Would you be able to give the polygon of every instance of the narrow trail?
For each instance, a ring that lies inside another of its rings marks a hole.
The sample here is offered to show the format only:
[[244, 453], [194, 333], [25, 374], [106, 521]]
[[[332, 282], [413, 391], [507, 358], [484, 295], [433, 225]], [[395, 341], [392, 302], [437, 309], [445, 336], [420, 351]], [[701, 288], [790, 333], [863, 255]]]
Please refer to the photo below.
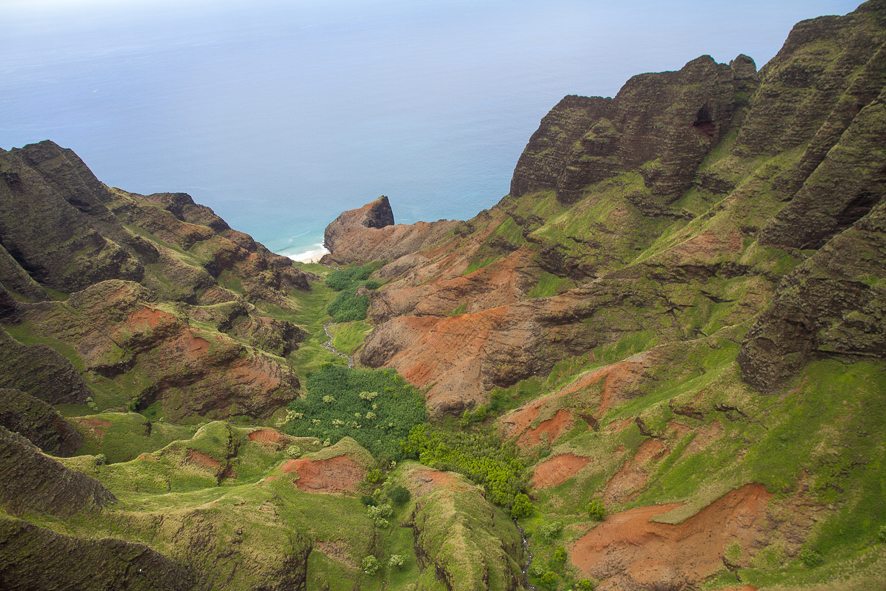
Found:
[[333, 336], [330, 331], [329, 328], [333, 321], [328, 321], [322, 326], [325, 334], [328, 340], [322, 346], [335, 355], [346, 359], [349, 368], [353, 368], [354, 364], [353, 357], [342, 352], [335, 348], [333, 341]]

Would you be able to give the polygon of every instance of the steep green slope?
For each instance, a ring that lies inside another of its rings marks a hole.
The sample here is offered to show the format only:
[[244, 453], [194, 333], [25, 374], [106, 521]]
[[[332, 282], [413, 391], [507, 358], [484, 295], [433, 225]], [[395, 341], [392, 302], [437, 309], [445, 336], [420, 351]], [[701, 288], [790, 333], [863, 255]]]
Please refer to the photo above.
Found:
[[[4, 588], [321, 589], [584, 589], [873, 589], [886, 577], [884, 440], [886, 375], [884, 109], [886, 3], [873, 0], [849, 15], [799, 22], [777, 56], [759, 71], [746, 55], [723, 65], [704, 55], [677, 71], [633, 77], [613, 99], [566, 97], [543, 120], [517, 164], [509, 195], [470, 221], [396, 226], [386, 197], [341, 215], [327, 230], [332, 262], [356, 262], [356, 266], [297, 265], [268, 251], [183, 194], [136, 195], [102, 185], [73, 153], [48, 142], [0, 153], [0, 522], [0, 583]], [[58, 558], [73, 553], [82, 558], [76, 572]]]

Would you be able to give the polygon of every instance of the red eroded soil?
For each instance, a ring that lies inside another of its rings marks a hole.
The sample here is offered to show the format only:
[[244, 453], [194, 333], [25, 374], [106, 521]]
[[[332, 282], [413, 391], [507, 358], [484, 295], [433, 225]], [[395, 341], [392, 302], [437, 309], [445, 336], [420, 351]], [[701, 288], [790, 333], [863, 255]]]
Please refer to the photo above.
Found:
[[303, 458], [286, 461], [282, 467], [284, 473], [296, 473], [299, 477], [293, 482], [299, 489], [314, 493], [332, 493], [355, 492], [359, 484], [365, 476], [365, 468], [346, 455], [343, 455], [324, 460], [315, 460], [307, 458]]
[[279, 368], [274, 366], [265, 359], [258, 357], [254, 357], [249, 359], [238, 360], [229, 367], [228, 374], [233, 382], [239, 384], [247, 384], [265, 391], [269, 391], [276, 388], [280, 385], [279, 372]]
[[179, 332], [174, 338], [164, 342], [164, 344], [168, 343], [169, 354], [183, 358], [188, 361], [195, 361], [206, 355], [209, 351], [210, 345], [209, 341], [201, 337], [197, 336], [188, 328]]
[[685, 585], [696, 583], [723, 569], [722, 556], [727, 546], [736, 542], [747, 548], [762, 534], [766, 506], [771, 495], [760, 484], [748, 484], [724, 495], [682, 523], [675, 525], [652, 522], [653, 518], [680, 506], [675, 504], [640, 507], [612, 515], [575, 542], [570, 549], [571, 562], [585, 575], [601, 579], [600, 590], [642, 587], [658, 584]]
[[287, 441], [286, 440], [286, 436], [274, 429], [268, 428], [262, 428], [253, 431], [248, 434], [248, 439], [255, 442], [275, 444]]
[[520, 447], [531, 447], [540, 444], [544, 438], [550, 444], [554, 442], [566, 431], [572, 426], [573, 422], [572, 414], [567, 409], [559, 409], [552, 418], [541, 422], [535, 427], [527, 430], [521, 435], [517, 442]]
[[192, 464], [215, 471], [219, 470], [223, 464], [220, 461], [205, 453], [192, 449], [188, 449], [187, 456], [187, 461]]
[[724, 434], [724, 429], [722, 425], [719, 421], [715, 421], [696, 430], [696, 435], [690, 443], [686, 450], [687, 454], [692, 454], [697, 453], [705, 449]]
[[674, 248], [674, 253], [685, 258], [708, 258], [725, 253], [741, 252], [742, 246], [742, 235], [736, 228], [726, 232], [709, 230], [687, 240]]
[[141, 308], [130, 314], [127, 323], [130, 327], [138, 330], [146, 328], [153, 329], [163, 323], [171, 320], [175, 320], [174, 316], [166, 312], [150, 308]]
[[634, 420], [630, 418], [625, 418], [623, 419], [617, 419], [606, 425], [605, 432], [610, 433], [619, 432], [623, 430], [633, 424], [634, 424]]
[[453, 473], [429, 469], [418, 469], [411, 473], [410, 480], [413, 486], [411, 491], [417, 496], [421, 496], [430, 492], [439, 487], [451, 487], [460, 483]]
[[[640, 378], [644, 369], [650, 364], [650, 354], [643, 353], [622, 361], [588, 372], [554, 393], [534, 400], [508, 414], [501, 419], [503, 435], [507, 438], [518, 437], [517, 443], [522, 447], [530, 447], [538, 444], [542, 435], [547, 433], [549, 442], [553, 442], [573, 425], [574, 418], [568, 410], [561, 409], [552, 417], [531, 430], [530, 426], [544, 409], [549, 409], [563, 399], [574, 398], [580, 403], [585, 405], [599, 397], [597, 416], [602, 416], [612, 404], [629, 397], [630, 389]], [[593, 426], [596, 421], [595, 416], [583, 416], [584, 420]]]
[[572, 477], [582, 468], [589, 463], [589, 459], [584, 457], [573, 454], [563, 454], [552, 457], [537, 465], [532, 477], [531, 483], [534, 488], [547, 488], [559, 485]]
[[112, 426], [112, 422], [104, 419], [92, 418], [75, 418], [75, 420], [86, 427], [94, 437], [100, 440], [104, 437], [108, 429]]
[[648, 481], [650, 470], [650, 464], [662, 458], [668, 450], [667, 446], [659, 439], [650, 439], [641, 445], [634, 457], [625, 462], [616, 474], [609, 480], [604, 490], [604, 502], [608, 504], [622, 503], [630, 500], [645, 488]]

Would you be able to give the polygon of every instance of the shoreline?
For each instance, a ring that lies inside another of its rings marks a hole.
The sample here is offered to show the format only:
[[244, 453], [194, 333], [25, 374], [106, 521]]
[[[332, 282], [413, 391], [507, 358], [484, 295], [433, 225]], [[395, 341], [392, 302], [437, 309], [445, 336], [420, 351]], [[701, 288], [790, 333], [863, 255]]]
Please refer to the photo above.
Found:
[[304, 263], [318, 263], [323, 256], [329, 252], [322, 243], [316, 243], [307, 248], [302, 247], [298, 251], [294, 248], [277, 251], [276, 254], [287, 257], [294, 261]]

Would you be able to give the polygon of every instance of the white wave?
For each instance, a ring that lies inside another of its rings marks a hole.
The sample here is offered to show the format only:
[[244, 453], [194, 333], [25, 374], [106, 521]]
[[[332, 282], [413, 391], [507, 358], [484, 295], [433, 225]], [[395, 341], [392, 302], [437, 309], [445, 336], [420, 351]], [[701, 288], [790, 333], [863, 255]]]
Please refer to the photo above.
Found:
[[312, 245], [309, 249], [292, 252], [288, 252], [285, 250], [278, 253], [291, 259], [298, 262], [309, 263], [313, 263], [318, 262], [324, 255], [330, 253], [321, 243]]

